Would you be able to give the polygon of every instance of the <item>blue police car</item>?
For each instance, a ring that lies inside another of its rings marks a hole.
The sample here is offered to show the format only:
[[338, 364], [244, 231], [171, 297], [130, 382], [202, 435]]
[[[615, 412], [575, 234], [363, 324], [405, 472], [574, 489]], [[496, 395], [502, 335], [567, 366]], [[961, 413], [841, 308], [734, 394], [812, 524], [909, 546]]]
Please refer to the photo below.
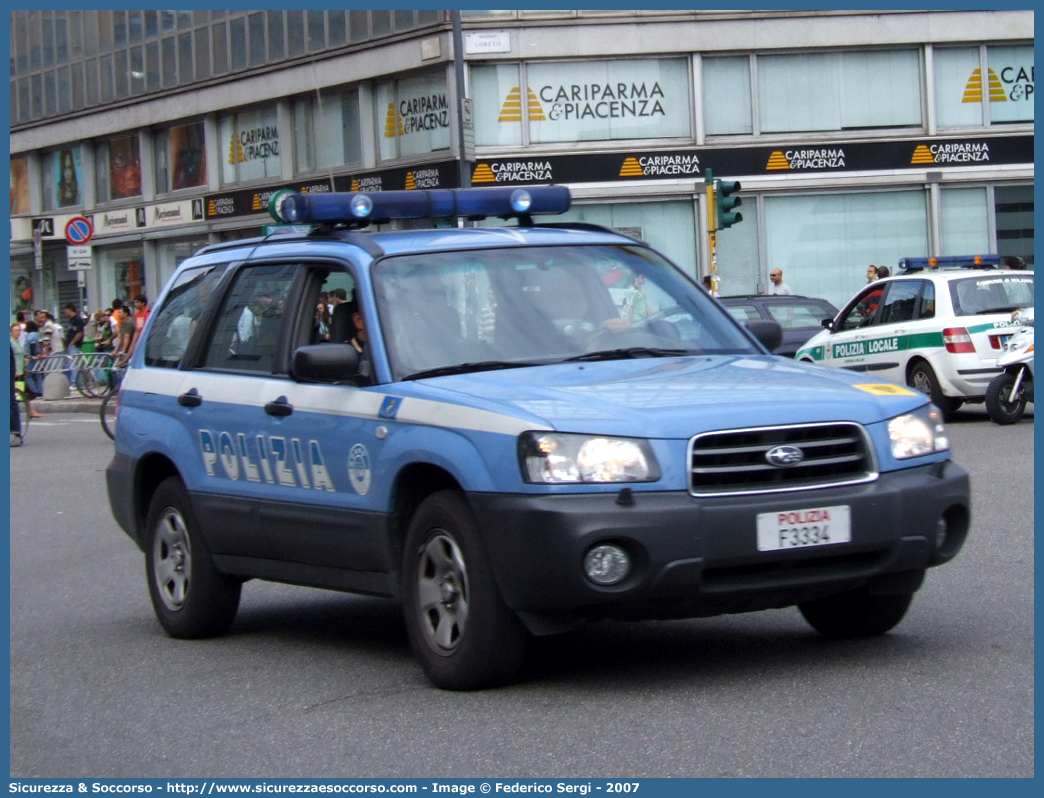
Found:
[[[666, 258], [630, 236], [584, 224], [534, 224], [534, 215], [566, 211], [570, 192], [561, 186], [313, 195], [278, 193], [270, 204], [276, 219], [311, 230], [212, 245], [183, 262], [159, 297], [121, 386], [115, 455], [107, 469], [108, 496], [116, 520], [144, 553], [148, 587], [159, 623], [174, 638], [222, 635], [234, 622], [243, 581], [255, 578], [401, 599], [412, 648], [430, 681], [445, 689], [477, 689], [515, 681], [531, 636], [559, 633], [588, 620], [688, 618], [796, 605], [814, 629], [829, 636], [881, 635], [901, 621], [927, 570], [956, 556], [970, 528], [967, 473], [952, 461], [942, 416], [922, 393], [868, 376], [784, 359], [768, 353], [780, 330], [769, 321], [748, 330]], [[442, 227], [404, 230], [414, 218]], [[518, 220], [499, 227], [480, 219]]]

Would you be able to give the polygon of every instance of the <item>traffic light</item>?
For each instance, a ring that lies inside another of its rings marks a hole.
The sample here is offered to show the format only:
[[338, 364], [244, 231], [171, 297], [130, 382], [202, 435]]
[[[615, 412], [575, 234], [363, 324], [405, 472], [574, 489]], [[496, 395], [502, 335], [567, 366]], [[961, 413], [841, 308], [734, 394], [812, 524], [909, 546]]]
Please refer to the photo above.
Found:
[[715, 221], [717, 230], [724, 229], [742, 221], [742, 214], [733, 210], [743, 204], [740, 197], [729, 196], [741, 189], [741, 184], [737, 181], [722, 180], [715, 178], [714, 183]]

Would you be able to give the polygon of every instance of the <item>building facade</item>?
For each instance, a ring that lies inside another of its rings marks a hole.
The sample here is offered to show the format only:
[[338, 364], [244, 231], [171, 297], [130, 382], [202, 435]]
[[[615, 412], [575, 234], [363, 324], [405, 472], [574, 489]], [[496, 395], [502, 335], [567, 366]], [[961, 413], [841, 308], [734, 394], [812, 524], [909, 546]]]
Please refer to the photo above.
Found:
[[[722, 294], [763, 292], [775, 267], [796, 292], [843, 302], [862, 284], [868, 263], [894, 266], [901, 257], [994, 252], [1021, 256], [1033, 266], [1033, 11], [461, 11], [11, 11], [11, 308], [108, 305], [114, 297], [155, 296], [178, 263], [205, 243], [272, 232], [266, 199], [281, 187], [313, 192], [557, 183], [571, 187], [575, 205], [566, 218], [614, 227], [651, 242], [696, 278], [715, 268]], [[743, 220], [710, 239], [704, 178], [706, 172], [741, 183]]]

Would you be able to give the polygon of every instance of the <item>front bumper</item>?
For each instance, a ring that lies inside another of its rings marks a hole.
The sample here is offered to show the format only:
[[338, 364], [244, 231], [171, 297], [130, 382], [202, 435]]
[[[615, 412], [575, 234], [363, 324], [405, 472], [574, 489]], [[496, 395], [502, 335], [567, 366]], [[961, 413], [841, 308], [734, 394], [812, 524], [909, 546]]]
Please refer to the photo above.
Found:
[[[696, 617], [786, 606], [864, 586], [880, 592], [913, 592], [920, 584], [924, 569], [950, 560], [962, 546], [970, 524], [968, 474], [951, 460], [933, 465], [882, 474], [876, 482], [851, 486], [765, 495], [698, 498], [682, 492], [660, 493], [632, 492], [630, 504], [615, 493], [549, 496], [473, 494], [471, 498], [491, 557], [494, 573], [506, 603], [523, 617], [533, 632], [552, 631], [573, 621], [594, 618], [663, 618]], [[757, 514], [847, 504], [851, 510], [851, 543], [768, 552], [757, 551], [756, 520]], [[626, 548], [634, 566], [631, 574], [617, 586], [600, 587], [587, 580], [583, 572], [583, 555], [594, 544], [612, 542]], [[946, 523], [946, 539], [939, 541], [940, 522]]]

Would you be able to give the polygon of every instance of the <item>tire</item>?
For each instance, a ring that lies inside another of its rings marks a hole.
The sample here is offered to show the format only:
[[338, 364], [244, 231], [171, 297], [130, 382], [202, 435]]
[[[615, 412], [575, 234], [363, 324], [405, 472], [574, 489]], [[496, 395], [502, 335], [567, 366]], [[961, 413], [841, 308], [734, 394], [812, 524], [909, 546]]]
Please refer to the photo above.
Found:
[[990, 418], [997, 424], [1005, 425], [1017, 423], [1023, 416], [1027, 403], [1026, 391], [1022, 387], [1014, 401], [1008, 400], [1017, 377], [1009, 372], [1004, 372], [993, 379], [988, 385], [985, 396], [985, 405]]
[[19, 407], [20, 421], [19, 446], [27, 434], [31, 418], [32, 409], [28, 395], [23, 389], [15, 387], [15, 394], [16, 400]]
[[473, 690], [501, 686], [516, 681], [526, 652], [528, 635], [519, 620], [504, 603], [494, 579], [472, 512], [460, 494], [454, 491], [444, 491], [432, 495], [420, 505], [409, 526], [403, 557], [403, 591], [405, 622], [411, 647], [429, 680], [438, 687], [453, 690]]
[[927, 395], [943, 414], [944, 419], [949, 419], [962, 404], [962, 400], [945, 396], [942, 392], [935, 374], [928, 362], [921, 361], [914, 365], [909, 374], [908, 385], [913, 388]]
[[114, 440], [116, 428], [116, 420], [118, 409], [118, 391], [113, 391], [105, 395], [101, 404], [99, 412], [101, 424], [104, 431], [109, 438]]
[[150, 504], [147, 519], [145, 549], [147, 584], [156, 616], [164, 630], [173, 638], [196, 639], [218, 636], [227, 631], [235, 618], [241, 593], [241, 580], [217, 572], [203, 537], [185, 488], [179, 477], [170, 477], [160, 484]]
[[912, 593], [885, 595], [873, 595], [865, 590], [859, 590], [800, 604], [799, 610], [807, 622], [820, 634], [833, 638], [855, 638], [881, 635], [893, 629], [905, 616], [913, 597]]
[[76, 387], [80, 394], [86, 398], [102, 398], [107, 390], [107, 380], [99, 376], [99, 370], [84, 368], [76, 372]]

